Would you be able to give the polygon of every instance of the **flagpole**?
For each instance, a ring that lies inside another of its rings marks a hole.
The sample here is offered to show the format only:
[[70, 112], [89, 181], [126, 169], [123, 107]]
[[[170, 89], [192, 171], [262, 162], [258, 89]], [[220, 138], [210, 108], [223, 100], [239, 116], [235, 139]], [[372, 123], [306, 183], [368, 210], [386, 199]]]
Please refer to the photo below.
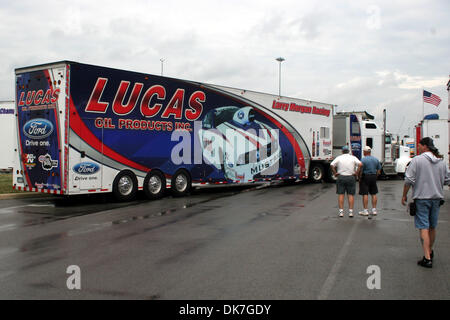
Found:
[[424, 89], [422, 89], [422, 117], [421, 122], [424, 118]]

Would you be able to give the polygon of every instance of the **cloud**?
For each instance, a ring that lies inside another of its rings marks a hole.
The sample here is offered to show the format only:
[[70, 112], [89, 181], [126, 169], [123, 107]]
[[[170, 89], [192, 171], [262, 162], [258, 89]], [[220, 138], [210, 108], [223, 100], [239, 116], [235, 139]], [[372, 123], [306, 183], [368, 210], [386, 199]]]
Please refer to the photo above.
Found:
[[380, 71], [376, 73], [380, 79], [378, 84], [383, 85], [386, 81], [396, 85], [399, 89], [418, 89], [438, 87], [443, 85], [449, 79], [446, 77], [437, 77], [427, 78], [423, 76], [413, 76], [397, 71]]
[[[428, 78], [423, 76], [414, 76], [403, 73], [396, 70], [392, 71], [384, 70], [348, 79], [333, 86], [327, 93], [327, 97], [328, 101], [334, 101], [338, 106], [338, 111], [367, 111], [375, 116], [378, 122], [382, 121], [383, 110], [387, 109], [387, 127], [391, 132], [402, 135], [411, 133], [413, 128], [421, 119], [424, 114], [434, 113], [438, 113], [441, 118], [447, 118], [447, 111], [445, 107], [446, 94], [444, 87], [449, 78], [443, 77]], [[422, 103], [422, 90], [424, 87], [439, 95], [444, 100], [438, 108]]]

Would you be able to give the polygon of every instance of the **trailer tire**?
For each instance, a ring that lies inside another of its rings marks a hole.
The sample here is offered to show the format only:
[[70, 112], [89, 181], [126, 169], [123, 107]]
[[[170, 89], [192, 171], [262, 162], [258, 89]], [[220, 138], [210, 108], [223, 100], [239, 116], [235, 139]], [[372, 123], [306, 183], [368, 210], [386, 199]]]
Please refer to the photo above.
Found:
[[135, 198], [138, 188], [138, 182], [136, 176], [132, 171], [128, 170], [124, 170], [119, 173], [114, 180], [113, 185], [113, 192], [114, 196], [117, 200], [122, 202], [129, 201]]
[[317, 183], [317, 182], [321, 182], [324, 177], [324, 169], [322, 165], [318, 163], [313, 163], [311, 166], [310, 170], [310, 174], [309, 176], [311, 181]]
[[172, 178], [171, 183], [171, 189], [173, 196], [178, 197], [186, 196], [191, 190], [192, 186], [192, 180], [190, 174], [185, 170], [183, 169], [179, 169]]
[[164, 175], [161, 171], [157, 170], [151, 170], [147, 175], [144, 180], [143, 190], [145, 194], [148, 199], [153, 200], [162, 198], [166, 190], [166, 180]]

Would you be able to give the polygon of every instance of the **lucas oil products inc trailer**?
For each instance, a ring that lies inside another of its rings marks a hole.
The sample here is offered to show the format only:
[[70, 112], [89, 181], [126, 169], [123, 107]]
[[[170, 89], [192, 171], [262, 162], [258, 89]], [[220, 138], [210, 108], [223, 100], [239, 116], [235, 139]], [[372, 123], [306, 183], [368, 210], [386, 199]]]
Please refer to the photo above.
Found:
[[120, 200], [131, 200], [138, 190], [143, 190], [149, 198], [160, 198], [168, 188], [176, 195], [186, 195], [193, 186], [231, 183], [244, 183], [274, 180], [306, 179], [313, 164], [325, 164], [331, 160], [332, 140], [332, 105], [171, 78], [66, 61], [16, 69], [16, 128], [17, 144], [15, 151], [13, 186], [16, 190], [22, 190], [67, 195], [112, 192]]

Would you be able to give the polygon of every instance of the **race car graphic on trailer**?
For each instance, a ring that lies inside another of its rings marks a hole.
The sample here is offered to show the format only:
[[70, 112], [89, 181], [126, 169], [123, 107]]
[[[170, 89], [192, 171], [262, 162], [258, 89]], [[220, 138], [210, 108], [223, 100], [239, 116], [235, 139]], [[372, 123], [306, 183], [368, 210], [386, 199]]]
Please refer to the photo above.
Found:
[[266, 175], [272, 175], [278, 173], [279, 165], [281, 158], [281, 152], [279, 147], [278, 130], [272, 128], [260, 121], [255, 120], [255, 110], [251, 107], [246, 107], [227, 106], [214, 109], [208, 112], [205, 116], [202, 123], [202, 128], [199, 132], [199, 137], [202, 142], [203, 152], [204, 159], [213, 165], [218, 169], [223, 171], [225, 178], [237, 182], [248, 182]]

